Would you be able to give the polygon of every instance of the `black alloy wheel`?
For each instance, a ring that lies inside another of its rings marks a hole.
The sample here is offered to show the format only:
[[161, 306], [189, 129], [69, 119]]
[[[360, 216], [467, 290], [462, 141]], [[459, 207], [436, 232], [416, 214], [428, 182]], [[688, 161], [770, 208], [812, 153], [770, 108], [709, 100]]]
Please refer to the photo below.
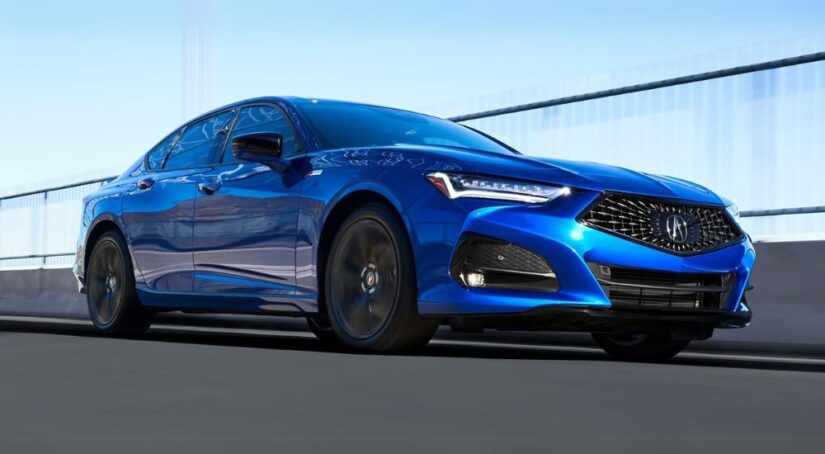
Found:
[[380, 204], [369, 204], [356, 209], [343, 223], [335, 237], [326, 269], [325, 284], [325, 300], [330, 324], [343, 344], [352, 348], [370, 351], [397, 351], [421, 347], [427, 343], [437, 329], [438, 319], [423, 317], [417, 313], [417, 297], [415, 273], [411, 250], [404, 226], [393, 211]]
[[153, 316], [152, 311], [142, 306], [136, 295], [133, 269], [126, 245], [120, 234], [114, 231], [110, 231], [103, 234], [94, 244], [86, 274], [87, 300], [90, 319], [99, 331], [112, 334], [137, 334], [145, 332], [150, 326]]

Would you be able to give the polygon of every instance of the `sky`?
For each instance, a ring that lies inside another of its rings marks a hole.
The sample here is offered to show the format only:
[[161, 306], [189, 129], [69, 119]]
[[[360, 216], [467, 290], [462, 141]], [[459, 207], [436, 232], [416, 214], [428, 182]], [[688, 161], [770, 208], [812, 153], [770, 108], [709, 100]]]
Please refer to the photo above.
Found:
[[198, 113], [236, 100], [265, 95], [292, 95], [361, 101], [412, 109], [504, 91], [825, 30], [825, 2], [817, 0], [569, 1], [432, 1], [236, 1], [203, 0], [119, 2], [103, 1], [0, 1], [0, 151], [0, 190], [105, 169], [124, 169], [171, 130]]

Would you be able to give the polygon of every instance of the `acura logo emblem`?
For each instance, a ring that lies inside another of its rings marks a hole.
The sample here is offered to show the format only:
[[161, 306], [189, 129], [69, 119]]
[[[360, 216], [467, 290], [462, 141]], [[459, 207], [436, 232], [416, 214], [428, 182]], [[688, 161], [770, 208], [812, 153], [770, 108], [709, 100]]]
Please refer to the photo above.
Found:
[[684, 243], [688, 238], [688, 223], [682, 215], [678, 214], [671, 214], [666, 220], [665, 226], [667, 235], [670, 240], [676, 243]]

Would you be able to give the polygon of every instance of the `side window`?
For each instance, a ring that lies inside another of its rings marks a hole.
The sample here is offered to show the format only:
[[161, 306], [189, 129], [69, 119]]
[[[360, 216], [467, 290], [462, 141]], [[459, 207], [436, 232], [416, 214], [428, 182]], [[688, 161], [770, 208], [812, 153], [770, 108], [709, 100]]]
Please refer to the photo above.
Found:
[[281, 134], [283, 138], [283, 155], [288, 156], [296, 153], [299, 149], [294, 132], [290, 123], [281, 109], [274, 106], [252, 106], [243, 108], [240, 112], [224, 152], [223, 163], [234, 163], [239, 161], [232, 155], [231, 144], [231, 140], [235, 137], [252, 133], [269, 132], [273, 132]]
[[193, 124], [186, 128], [178, 143], [173, 147], [163, 169], [167, 170], [203, 166], [219, 162], [220, 158], [219, 154], [224, 144], [226, 136], [236, 111], [227, 111], [210, 117]]
[[147, 154], [146, 162], [150, 170], [157, 170], [161, 168], [170, 149], [177, 141], [183, 131], [183, 127], [164, 139], [151, 150]]

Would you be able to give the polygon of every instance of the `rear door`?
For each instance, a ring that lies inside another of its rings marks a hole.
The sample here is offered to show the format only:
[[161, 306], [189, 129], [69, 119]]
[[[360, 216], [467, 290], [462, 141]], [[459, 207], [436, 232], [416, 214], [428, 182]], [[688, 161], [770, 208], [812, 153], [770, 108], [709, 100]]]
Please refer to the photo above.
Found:
[[194, 123], [172, 134], [147, 154], [148, 171], [138, 179], [134, 189], [125, 196], [123, 202], [123, 219], [134, 258], [140, 272], [145, 290], [172, 293], [191, 293], [193, 289], [193, 222], [195, 197], [197, 192], [197, 177], [219, 161], [221, 148], [236, 111], [226, 111]]
[[199, 193], [195, 205], [194, 241], [195, 289], [198, 293], [261, 297], [270, 302], [288, 301], [294, 292], [295, 278], [295, 245], [302, 178], [293, 171], [277, 172], [262, 164], [236, 161], [231, 151], [231, 139], [239, 135], [262, 132], [276, 132], [283, 136], [283, 157], [294, 160], [300, 157], [300, 148], [291, 124], [280, 107], [270, 104], [247, 106], [241, 109], [224, 151], [223, 164], [202, 176], [203, 183], [211, 189]]

